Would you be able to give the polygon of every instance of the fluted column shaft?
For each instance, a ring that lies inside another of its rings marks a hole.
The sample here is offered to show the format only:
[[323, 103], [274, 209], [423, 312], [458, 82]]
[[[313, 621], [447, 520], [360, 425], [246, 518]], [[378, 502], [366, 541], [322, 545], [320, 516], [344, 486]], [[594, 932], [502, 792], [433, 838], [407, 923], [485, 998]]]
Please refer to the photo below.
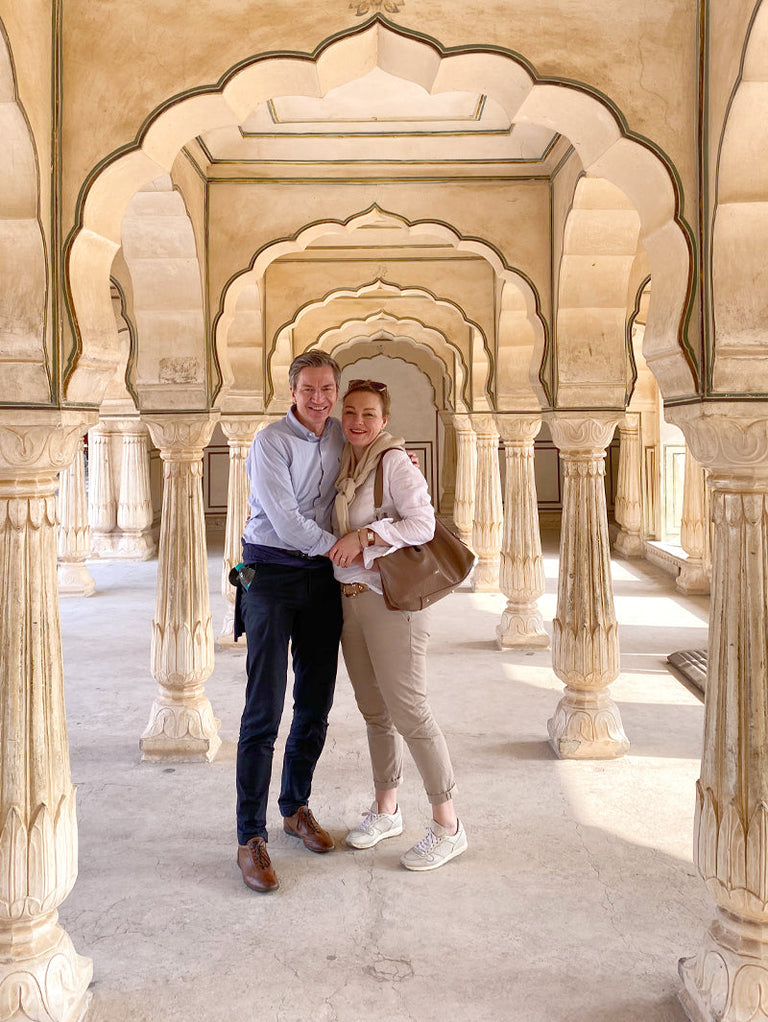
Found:
[[609, 539], [604, 477], [606, 449], [611, 440], [619, 417], [608, 413], [560, 413], [549, 415], [548, 419], [554, 441], [559, 450], [564, 474], [557, 613], [553, 623], [553, 669], [566, 686], [565, 693], [548, 725], [550, 740], [556, 753], [563, 758], [615, 758], [623, 755], [629, 747], [617, 705], [609, 698], [608, 687], [619, 672], [619, 644], [610, 566]]
[[452, 417], [456, 438], [456, 475], [453, 518], [458, 533], [463, 542], [472, 548], [475, 504], [477, 465], [477, 456], [476, 437], [469, 416], [457, 414]]
[[[220, 424], [227, 438], [229, 453], [229, 467], [225, 537], [221, 581], [221, 591], [226, 600], [225, 615], [218, 641], [220, 646], [231, 646], [234, 642], [234, 613], [235, 589], [229, 581], [229, 574], [233, 566], [240, 562], [242, 549], [241, 538], [248, 515], [248, 501], [249, 485], [245, 465], [246, 458], [255, 433], [275, 417], [239, 417], [222, 419]], [[241, 638], [245, 646], [245, 636]]]
[[499, 460], [499, 432], [494, 417], [490, 414], [473, 414], [471, 418], [477, 441], [476, 493], [472, 539], [472, 547], [477, 554], [478, 559], [472, 575], [472, 591], [498, 592], [499, 587], [499, 577], [503, 524], [503, 509]]
[[545, 582], [540, 534], [534, 466], [534, 443], [541, 426], [541, 417], [526, 415], [499, 415], [497, 419], [505, 450], [505, 480], [504, 525], [501, 554], [500, 587], [508, 601], [496, 631], [497, 645], [501, 648], [545, 648], [550, 644], [537, 601], [544, 592]]
[[71, 781], [66, 725], [56, 573], [57, 569], [56, 501], [57, 473], [72, 463], [85, 424], [78, 414], [21, 412], [14, 416], [26, 425], [10, 424], [10, 417], [0, 420], [0, 574], [7, 583], [0, 620], [0, 1022], [30, 1018], [40, 1022], [74, 1022], [88, 1003], [92, 964], [77, 954], [67, 933], [59, 926], [57, 910], [73, 886], [77, 873], [77, 834], [74, 787]]
[[694, 861], [716, 903], [716, 914], [697, 955], [680, 961], [683, 1005], [693, 1022], [764, 1022], [768, 1017], [768, 740], [768, 412], [758, 419], [753, 410], [736, 408], [733, 415], [719, 408], [711, 414], [682, 409], [674, 413], [698, 462], [710, 470], [713, 521], [712, 564], [713, 568], [709, 626], [709, 648], [705, 708], [704, 752], [695, 796]]
[[58, 533], [58, 585], [61, 595], [91, 596], [95, 589], [95, 582], [84, 562], [90, 553], [90, 535], [87, 512], [87, 499], [84, 466], [84, 443], [80, 438], [72, 464], [62, 471], [59, 476], [57, 511], [59, 524]]
[[102, 424], [88, 431], [89, 451], [88, 514], [94, 555], [108, 552], [111, 546], [111, 534], [117, 525], [117, 512], [111, 468], [110, 441], [109, 430]]
[[121, 460], [119, 493], [117, 504], [117, 526], [120, 532], [115, 552], [116, 556], [145, 560], [153, 556], [156, 547], [150, 533], [153, 517], [150, 486], [148, 438], [146, 425], [137, 420], [120, 421], [118, 430], [121, 442]]
[[202, 454], [215, 426], [215, 416], [168, 414], [145, 418], [155, 444], [159, 448], [164, 466], [164, 488], [158, 558], [157, 597], [152, 640], [152, 673], [161, 688], [150, 712], [150, 720], [140, 742], [143, 759], [212, 760], [220, 745], [219, 726], [202, 685], [213, 669], [213, 634], [209, 606], [207, 552], [202, 485]]
[[676, 580], [676, 587], [684, 593], [706, 594], [710, 592], [711, 553], [710, 548], [710, 512], [705, 470], [694, 459], [688, 446], [686, 445], [680, 543], [688, 556]]
[[640, 557], [644, 552], [644, 545], [642, 536], [643, 520], [641, 462], [640, 416], [635, 413], [628, 413], [619, 425], [620, 439], [619, 465], [615, 506], [615, 518], [620, 528], [615, 545], [616, 549], [626, 557]]

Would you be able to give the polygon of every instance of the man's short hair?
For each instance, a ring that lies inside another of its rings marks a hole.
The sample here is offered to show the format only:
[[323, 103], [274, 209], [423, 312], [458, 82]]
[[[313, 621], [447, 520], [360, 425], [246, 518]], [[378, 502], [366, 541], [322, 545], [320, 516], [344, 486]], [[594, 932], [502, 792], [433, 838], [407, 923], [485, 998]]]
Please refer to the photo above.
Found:
[[292, 362], [289, 368], [289, 386], [292, 391], [296, 389], [300, 372], [305, 368], [319, 368], [327, 366], [332, 369], [337, 390], [339, 388], [341, 379], [341, 369], [333, 357], [323, 350], [311, 350], [296, 357]]

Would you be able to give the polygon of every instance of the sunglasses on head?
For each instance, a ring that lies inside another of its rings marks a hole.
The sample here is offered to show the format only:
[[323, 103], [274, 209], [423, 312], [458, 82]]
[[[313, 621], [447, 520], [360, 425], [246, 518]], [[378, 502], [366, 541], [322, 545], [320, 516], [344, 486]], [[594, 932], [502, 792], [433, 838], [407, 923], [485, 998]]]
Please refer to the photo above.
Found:
[[369, 389], [376, 392], [382, 393], [387, 391], [387, 385], [381, 382], [367, 379], [356, 379], [350, 381], [349, 386], [350, 389]]

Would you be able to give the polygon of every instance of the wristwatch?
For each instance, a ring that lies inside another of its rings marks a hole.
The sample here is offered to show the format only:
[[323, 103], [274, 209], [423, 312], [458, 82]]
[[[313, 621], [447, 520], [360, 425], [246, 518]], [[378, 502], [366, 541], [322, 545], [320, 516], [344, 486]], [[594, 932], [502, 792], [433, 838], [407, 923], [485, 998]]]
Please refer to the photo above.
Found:
[[370, 529], [365, 529], [366, 537], [366, 545], [370, 546], [375, 544], [377, 540], [377, 535], [374, 531]]

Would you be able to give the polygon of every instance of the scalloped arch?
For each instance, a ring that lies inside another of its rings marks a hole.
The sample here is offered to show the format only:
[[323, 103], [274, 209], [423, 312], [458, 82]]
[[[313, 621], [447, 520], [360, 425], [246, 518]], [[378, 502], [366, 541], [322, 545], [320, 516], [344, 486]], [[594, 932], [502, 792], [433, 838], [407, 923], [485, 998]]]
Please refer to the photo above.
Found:
[[668, 396], [688, 395], [697, 387], [683, 343], [683, 319], [692, 302], [691, 235], [682, 217], [677, 179], [661, 156], [628, 130], [610, 101], [572, 83], [542, 80], [516, 55], [478, 49], [445, 52], [438, 45], [376, 20], [326, 44], [316, 57], [264, 56], [228, 72], [218, 85], [172, 101], [154, 113], [134, 143], [101, 163], [84, 185], [78, 205], [78, 219], [66, 253], [66, 278], [77, 338], [66, 377], [67, 399], [91, 403], [103, 389], [116, 357], [107, 279], [125, 209], [135, 191], [169, 169], [181, 146], [192, 137], [214, 127], [239, 124], [261, 101], [283, 94], [320, 96], [377, 66], [435, 93], [471, 87], [493, 97], [514, 121], [547, 125], [571, 140], [587, 172], [608, 178], [630, 197], [640, 213], [642, 234], [654, 271], [666, 284], [655, 291], [660, 311], [649, 328], [648, 355]]

